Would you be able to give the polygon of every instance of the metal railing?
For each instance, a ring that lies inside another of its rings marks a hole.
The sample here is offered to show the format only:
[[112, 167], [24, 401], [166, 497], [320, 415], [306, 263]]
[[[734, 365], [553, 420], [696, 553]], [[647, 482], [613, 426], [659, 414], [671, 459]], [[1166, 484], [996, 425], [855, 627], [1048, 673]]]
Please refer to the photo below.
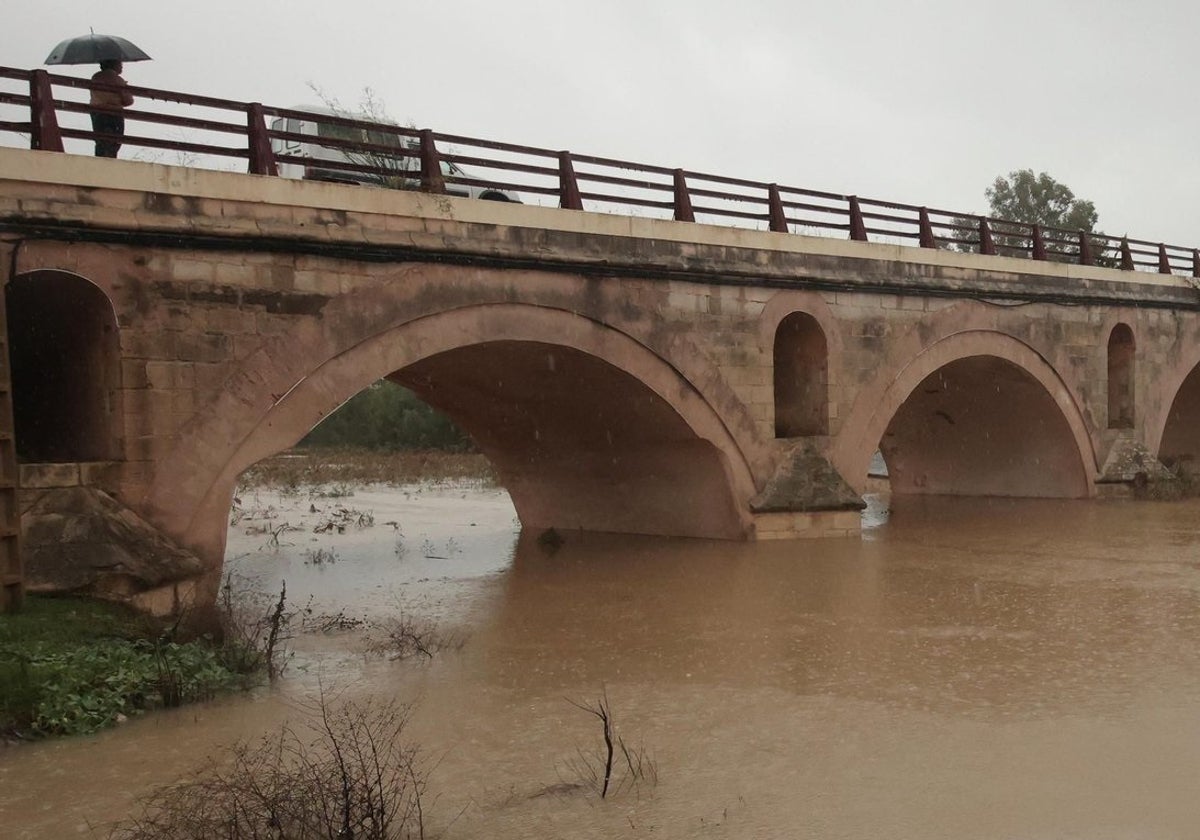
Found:
[[120, 138], [96, 134], [86, 122], [92, 110], [85, 99], [92, 89], [108, 89], [87, 79], [0, 67], [0, 133], [27, 135], [30, 148], [65, 152], [69, 141], [115, 140], [139, 150], [137, 156], [175, 153], [180, 164], [213, 168], [243, 167], [251, 174], [308, 177], [442, 193], [507, 196], [568, 209], [630, 214], [815, 235], [844, 235], [853, 240], [883, 242], [1181, 275], [1200, 279], [1200, 250], [1153, 241], [1082, 232], [951, 211], [462, 136], [361, 119], [339, 113], [311, 112], [135, 86], [126, 87], [136, 103], [123, 111], [127, 124], [136, 128]]

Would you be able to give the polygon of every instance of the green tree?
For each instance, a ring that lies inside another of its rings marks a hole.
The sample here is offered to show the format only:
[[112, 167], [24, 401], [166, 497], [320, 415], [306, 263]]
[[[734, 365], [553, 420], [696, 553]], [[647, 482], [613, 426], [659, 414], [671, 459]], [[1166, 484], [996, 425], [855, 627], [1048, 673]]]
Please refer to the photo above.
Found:
[[[1098, 214], [1092, 201], [1078, 198], [1070, 188], [1044, 172], [1036, 173], [1029, 168], [1010, 172], [1007, 176], [998, 176], [984, 192], [989, 204], [989, 215], [995, 219], [1068, 231], [1072, 234], [1084, 233], [1102, 235], [1096, 229]], [[1000, 224], [992, 224], [993, 239], [1000, 253], [1011, 253], [1015, 250], [1032, 251], [1032, 237], [1016, 235], [1013, 228]], [[1069, 241], [1058, 241], [1066, 235], [1047, 231], [1047, 250], [1050, 254], [1077, 260], [1079, 253], [1078, 238], [1070, 237]], [[962, 218], [957, 223], [970, 230], [960, 232], [958, 250], [971, 251], [978, 249], [978, 224], [974, 219]], [[1107, 264], [1112, 261], [1100, 239], [1090, 238], [1091, 253], [1098, 264]]]
[[391, 451], [425, 449], [468, 451], [474, 449], [470, 439], [447, 418], [426, 404], [406, 389], [387, 380], [380, 380], [346, 402], [311, 431], [301, 442], [301, 446], [355, 447]]
[[997, 177], [991, 186], [985, 190], [992, 216], [1014, 221], [1076, 231], [1095, 232], [1098, 216], [1093, 202], [1076, 198], [1072, 190], [1044, 172], [1035, 174], [1031, 169], [1011, 171], [1007, 177]]

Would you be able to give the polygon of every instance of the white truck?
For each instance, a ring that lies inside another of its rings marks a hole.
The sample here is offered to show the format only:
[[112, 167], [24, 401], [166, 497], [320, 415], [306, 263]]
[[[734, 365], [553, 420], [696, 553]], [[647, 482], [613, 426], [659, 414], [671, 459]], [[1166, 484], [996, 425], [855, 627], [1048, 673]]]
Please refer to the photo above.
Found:
[[[312, 137], [312, 141], [278, 138], [271, 138], [274, 155], [303, 158], [305, 163], [278, 162], [278, 173], [283, 177], [418, 190], [420, 183], [419, 141], [415, 138], [383, 132], [376, 132], [320, 120], [318, 114], [348, 119], [370, 121], [366, 115], [341, 113], [326, 107], [299, 105], [288, 109], [313, 114], [313, 119], [276, 118], [271, 122], [270, 131]], [[444, 160], [440, 163], [447, 194], [487, 200], [520, 202], [519, 195], [509, 190], [463, 183], [458, 180], [472, 177], [455, 164]], [[345, 141], [402, 149], [411, 152], [411, 156], [389, 156], [386, 151], [372, 150], [356, 151], [322, 142], [326, 140]], [[376, 172], [364, 172], [344, 169], [331, 164], [352, 164], [381, 170]]]

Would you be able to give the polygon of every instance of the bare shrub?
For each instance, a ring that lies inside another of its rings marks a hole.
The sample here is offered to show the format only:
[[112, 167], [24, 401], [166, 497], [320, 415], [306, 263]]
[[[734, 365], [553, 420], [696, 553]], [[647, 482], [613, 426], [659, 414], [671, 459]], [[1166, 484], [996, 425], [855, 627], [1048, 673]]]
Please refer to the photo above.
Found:
[[222, 657], [227, 667], [242, 674], [265, 669], [270, 680], [274, 680], [282, 674], [290, 657], [286, 642], [292, 638], [292, 621], [300, 611], [288, 604], [286, 596], [286, 582], [282, 580], [278, 599], [269, 598], [249, 581], [229, 573], [226, 577], [218, 598], [219, 621], [223, 637]]
[[327, 513], [317, 509], [314, 505], [310, 505], [310, 513], [322, 513], [322, 519], [313, 529], [313, 533], [330, 533], [335, 531], [339, 534], [344, 534], [348, 527], [365, 528], [372, 527], [375, 522], [373, 512], [344, 507], [338, 507]]
[[397, 616], [387, 620], [378, 625], [383, 635], [370, 642], [368, 653], [383, 655], [393, 660], [401, 660], [416, 656], [422, 656], [430, 660], [439, 652], [461, 650], [467, 641], [462, 635], [441, 631], [434, 621], [415, 617], [402, 612]]
[[281, 535], [287, 532], [301, 530], [296, 526], [292, 526], [287, 521], [277, 526], [273, 525], [268, 525], [263, 533], [269, 533], [270, 537], [264, 547], [277, 548], [286, 545], [290, 545], [290, 543], [285, 543], [280, 539]]
[[115, 828], [109, 835], [112, 840], [192, 840], [259, 838], [377, 840], [424, 837], [422, 800], [427, 782], [415, 746], [404, 741], [409, 708], [392, 702], [332, 703], [322, 696], [311, 717], [298, 732], [289, 725], [255, 743], [237, 743], [222, 760], [212, 762], [193, 777], [162, 788], [141, 802], [140, 814]]
[[370, 627], [370, 623], [366, 617], [347, 615], [344, 607], [336, 613], [323, 613], [315, 614], [310, 611], [304, 615], [301, 621], [301, 627], [304, 632], [311, 633], [326, 633], [357, 630], [363, 630]]
[[601, 798], [627, 790], [637, 791], [643, 784], [656, 785], [658, 780], [657, 765], [644, 747], [629, 747], [622, 736], [617, 733], [611, 706], [606, 689], [598, 700], [590, 703], [567, 699], [572, 706], [595, 717], [600, 725], [602, 745], [591, 749], [577, 748], [575, 757], [564, 763], [572, 780], [547, 789], [543, 792], [556, 792], [560, 790], [586, 788], [596, 791]]
[[1139, 499], [1161, 501], [1172, 501], [1200, 497], [1200, 472], [1187, 461], [1170, 460], [1164, 463], [1170, 473], [1170, 477], [1151, 480], [1146, 473], [1137, 473], [1132, 484], [1134, 497]]

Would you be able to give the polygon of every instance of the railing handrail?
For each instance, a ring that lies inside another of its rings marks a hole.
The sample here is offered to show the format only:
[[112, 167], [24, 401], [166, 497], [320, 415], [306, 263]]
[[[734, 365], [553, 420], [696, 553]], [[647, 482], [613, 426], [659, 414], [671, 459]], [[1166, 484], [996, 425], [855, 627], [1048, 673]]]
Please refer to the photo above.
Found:
[[[123, 89], [134, 96], [136, 105], [123, 111], [128, 121], [238, 138], [236, 146], [135, 134], [109, 138], [133, 146], [246, 160], [252, 173], [274, 175], [280, 166], [305, 166], [325, 173], [434, 192], [465, 188], [557, 197], [561, 208], [584, 209], [584, 203], [627, 210], [643, 208], [672, 213], [676, 220], [693, 221], [698, 217], [737, 220], [782, 232], [839, 231], [856, 240], [916, 241], [919, 246], [1056, 261], [1200, 276], [1200, 249], [1148, 240], [1031, 224], [1019, 221], [593, 155], [578, 154], [456, 134], [445, 134], [356, 115], [264, 105], [129, 84]], [[88, 102], [54, 98], [53, 87], [81, 90], [113, 90], [113, 86], [45, 71], [0, 67], [0, 80], [28, 84], [28, 93], [0, 90], [0, 108], [28, 108], [29, 120], [0, 120], [0, 131], [29, 133], [31, 148], [64, 152], [63, 139], [96, 140], [95, 130], [59, 126], [58, 114], [90, 114]], [[362, 133], [357, 137], [324, 136], [271, 128], [275, 119], [314, 122]], [[160, 112], [144, 107], [149, 101], [237, 114], [236, 120]], [[272, 141], [287, 141], [326, 149], [333, 157], [315, 158], [272, 149]], [[503, 181], [447, 167], [459, 164], [500, 173]], [[543, 183], [513, 182], [513, 176], [546, 179]], [[376, 142], [390, 136], [398, 142]]]

